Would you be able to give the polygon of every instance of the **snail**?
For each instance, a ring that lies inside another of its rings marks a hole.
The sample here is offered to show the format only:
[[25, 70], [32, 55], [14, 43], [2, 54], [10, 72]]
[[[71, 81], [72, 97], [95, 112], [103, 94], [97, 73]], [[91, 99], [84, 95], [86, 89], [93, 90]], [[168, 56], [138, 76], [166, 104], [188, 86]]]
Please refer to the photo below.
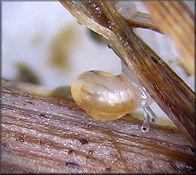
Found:
[[92, 117], [96, 119], [109, 121], [110, 120], [114, 120], [120, 118], [126, 114], [130, 113], [136, 109], [139, 105], [141, 100], [137, 89], [131, 84], [129, 82], [122, 74], [115, 76], [109, 73], [96, 70], [84, 72], [75, 79], [72, 84], [71, 89], [72, 96], [77, 105], [83, 109]]
[[107, 72], [96, 70], [92, 70], [83, 73], [76, 77], [73, 82], [71, 86], [71, 93], [73, 98], [77, 105], [81, 107], [88, 114], [93, 118], [100, 120], [110, 121], [111, 120], [115, 120], [120, 118], [127, 114], [132, 112], [141, 106], [144, 110], [144, 118], [142, 128], [143, 133], [149, 130], [150, 119], [154, 123], [156, 120], [156, 116], [150, 107], [148, 103], [149, 99], [147, 94], [144, 88], [139, 87], [136, 82], [136, 78], [132, 83], [125, 75], [121, 74], [116, 76], [111, 74]]

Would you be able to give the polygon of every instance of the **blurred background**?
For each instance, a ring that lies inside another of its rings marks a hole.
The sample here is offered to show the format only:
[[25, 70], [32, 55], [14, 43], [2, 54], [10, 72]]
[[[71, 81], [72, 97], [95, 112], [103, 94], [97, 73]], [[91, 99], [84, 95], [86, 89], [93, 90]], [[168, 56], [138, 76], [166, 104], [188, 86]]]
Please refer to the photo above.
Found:
[[[121, 71], [121, 67], [120, 60], [111, 49], [108, 48], [107, 43], [103, 39], [92, 32], [83, 25], [79, 24], [75, 18], [63, 7], [59, 1], [47, 2], [17, 1], [2, 1], [2, 77], [11, 80], [20, 80], [21, 72], [26, 70], [32, 72], [36, 79], [36, 83], [52, 89], [64, 85], [70, 85], [75, 77], [81, 73], [88, 70], [100, 70], [109, 72], [113, 74], [119, 74]], [[157, 32], [146, 29], [137, 28], [133, 30], [159, 55], [159, 56], [168, 63], [187, 84], [194, 90], [194, 77], [187, 74], [184, 70], [179, 61], [180, 56], [171, 41], [168, 37]], [[141, 2], [137, 1], [135, 4], [138, 11], [144, 12], [148, 13], [148, 12]], [[187, 1], [187, 3], [194, 12], [194, 1]], [[165, 116], [165, 114], [157, 107], [155, 107], [158, 115]]]

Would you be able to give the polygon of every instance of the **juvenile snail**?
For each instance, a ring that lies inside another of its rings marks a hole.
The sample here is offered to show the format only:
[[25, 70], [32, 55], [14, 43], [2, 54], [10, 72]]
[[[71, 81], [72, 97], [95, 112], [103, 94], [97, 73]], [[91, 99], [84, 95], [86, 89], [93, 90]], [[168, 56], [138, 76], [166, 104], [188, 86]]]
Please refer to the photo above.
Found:
[[84, 110], [92, 117], [99, 120], [104, 120], [106, 121], [119, 119], [125, 115], [132, 112], [139, 107], [144, 107], [144, 122], [142, 127], [142, 131], [146, 132], [149, 128], [150, 118], [153, 123], [155, 120], [156, 116], [147, 103], [146, 104], [147, 97], [144, 93], [144, 91], [135, 84], [135, 81], [131, 82], [122, 74], [115, 76], [109, 73], [101, 71], [95, 70], [85, 72], [79, 75], [73, 82], [71, 88], [71, 93], [73, 98], [77, 105], [81, 107]]
[[135, 110], [139, 105], [141, 100], [137, 89], [131, 84], [129, 82], [123, 75], [119, 75], [115, 76], [111, 74], [106, 72], [98, 71], [93, 70], [88, 72], [83, 73], [76, 78], [72, 84], [71, 91], [74, 101], [92, 117], [96, 119], [103, 120], [114, 120], [120, 118], [126, 114], [131, 112]]

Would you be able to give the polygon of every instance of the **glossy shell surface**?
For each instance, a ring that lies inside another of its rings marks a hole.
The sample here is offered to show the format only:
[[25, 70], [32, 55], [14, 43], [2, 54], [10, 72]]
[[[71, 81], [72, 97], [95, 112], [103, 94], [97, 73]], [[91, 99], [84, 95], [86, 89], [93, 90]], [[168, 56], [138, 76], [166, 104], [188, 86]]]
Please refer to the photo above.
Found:
[[71, 89], [72, 96], [77, 105], [87, 112], [90, 116], [96, 119], [103, 120], [114, 120], [122, 117], [126, 114], [133, 112], [140, 105], [141, 99], [140, 94], [135, 86], [128, 81], [122, 74], [115, 76], [109, 73], [96, 70], [89, 71], [81, 74], [74, 80], [72, 84]]

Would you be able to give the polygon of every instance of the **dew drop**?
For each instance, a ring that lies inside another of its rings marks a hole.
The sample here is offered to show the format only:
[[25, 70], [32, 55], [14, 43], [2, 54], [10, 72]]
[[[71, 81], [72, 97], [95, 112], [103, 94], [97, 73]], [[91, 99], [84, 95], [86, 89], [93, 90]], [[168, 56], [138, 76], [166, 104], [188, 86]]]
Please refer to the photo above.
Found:
[[140, 107], [143, 108], [144, 113], [143, 114], [143, 124], [141, 128], [142, 132], [147, 132], [149, 130], [150, 126], [150, 122], [155, 123], [157, 121], [157, 117], [156, 115], [150, 107], [150, 106], [153, 102], [153, 100], [146, 90], [140, 83], [138, 79], [127, 66], [127, 65], [123, 64], [125, 63], [121, 61], [122, 70], [121, 70], [124, 75], [128, 78], [129, 82], [135, 86], [140, 94], [141, 98]]
[[157, 121], [157, 117], [155, 113], [153, 111], [149, 106], [146, 106], [144, 109], [149, 116], [151, 121], [152, 123], [153, 121], [153, 123]]
[[143, 124], [141, 128], [141, 131], [144, 132], [148, 132], [148, 131], [150, 127], [150, 118], [148, 114], [147, 114], [145, 110], [144, 111], [143, 118], [144, 116], [143, 120]]
[[132, 2], [125, 1], [121, 1], [121, 2], [116, 3], [115, 8], [119, 14], [123, 16], [124, 18], [129, 19], [134, 15], [137, 11], [135, 4]]

